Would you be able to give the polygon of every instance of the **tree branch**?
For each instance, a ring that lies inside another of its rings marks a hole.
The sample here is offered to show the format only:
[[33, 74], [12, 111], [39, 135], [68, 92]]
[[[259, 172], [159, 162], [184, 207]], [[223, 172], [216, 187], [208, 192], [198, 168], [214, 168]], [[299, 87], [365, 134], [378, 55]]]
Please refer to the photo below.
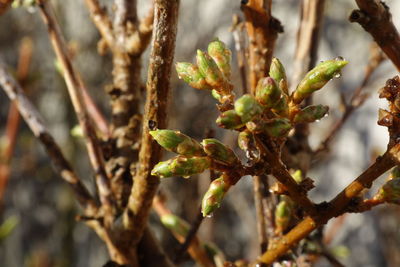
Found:
[[104, 207], [105, 213], [106, 224], [111, 224], [113, 215], [114, 203], [110, 188], [110, 184], [104, 168], [103, 157], [91, 119], [88, 114], [84, 104], [83, 95], [78, 76], [68, 55], [65, 43], [60, 32], [58, 24], [52, 12], [50, 4], [47, 0], [38, 0], [38, 4], [45, 24], [47, 25], [48, 33], [56, 55], [62, 66], [64, 77], [72, 103], [80, 125], [87, 139], [86, 145], [91, 163], [95, 171], [96, 183], [100, 196], [100, 200]]
[[148, 72], [147, 89], [147, 96], [146, 101], [142, 136], [138, 167], [128, 204], [124, 214], [124, 224], [126, 228], [133, 231], [133, 235], [134, 243], [139, 240], [144, 230], [152, 203], [153, 198], [156, 192], [159, 182], [159, 177], [151, 175], [151, 171], [154, 165], [159, 162], [161, 155], [161, 147], [152, 138], [149, 133], [149, 125], [155, 124], [160, 128], [166, 128], [167, 124], [167, 104], [170, 88], [170, 77], [175, 46], [179, 0], [157, 0], [155, 6], [154, 35]]
[[350, 21], [359, 23], [365, 30], [371, 34], [375, 41], [381, 48], [396, 67], [400, 71], [400, 37], [398, 32], [392, 21], [392, 16], [387, 5], [384, 2], [376, 0], [355, 0], [360, 10], [354, 10], [351, 14], [349, 18]]
[[70, 164], [65, 158], [61, 150], [45, 126], [40, 115], [36, 109], [25, 95], [22, 89], [7, 70], [7, 66], [0, 59], [0, 83], [3, 89], [16, 106], [29, 127], [45, 148], [57, 172], [71, 187], [75, 194], [79, 202], [84, 209], [86, 215], [90, 216], [96, 214], [98, 208], [95, 202], [86, 188], [75, 173]]

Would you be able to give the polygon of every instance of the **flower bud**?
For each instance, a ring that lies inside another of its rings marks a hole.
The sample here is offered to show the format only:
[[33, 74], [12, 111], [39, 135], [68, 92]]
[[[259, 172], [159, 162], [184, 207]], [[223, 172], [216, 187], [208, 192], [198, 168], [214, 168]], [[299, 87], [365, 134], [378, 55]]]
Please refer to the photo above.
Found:
[[278, 233], [282, 233], [286, 230], [289, 225], [292, 216], [293, 210], [292, 206], [291, 201], [289, 198], [283, 197], [282, 199], [277, 206], [275, 212], [275, 218], [276, 232]]
[[382, 199], [386, 202], [396, 204], [400, 204], [400, 178], [395, 178], [388, 181], [382, 186], [377, 195], [378, 196], [374, 198]]
[[204, 217], [209, 216], [211, 215], [214, 210], [220, 207], [222, 200], [229, 189], [230, 185], [224, 180], [225, 174], [222, 175], [222, 176], [212, 181], [207, 192], [205, 194], [202, 201], [202, 213]]
[[223, 87], [223, 86], [226, 82], [224, 75], [218, 67], [216, 63], [207, 53], [200, 50], [197, 50], [197, 64], [201, 74], [205, 77], [206, 82], [212, 87], [214, 88], [218, 88]]
[[236, 113], [240, 116], [243, 123], [245, 123], [251, 120], [255, 117], [259, 115], [263, 112], [263, 108], [262, 107], [257, 101], [254, 97], [248, 94], [245, 94], [237, 100], [234, 104], [235, 109]]
[[229, 165], [231, 165], [238, 162], [238, 158], [232, 150], [216, 139], [215, 139], [209, 138], [211, 139], [204, 139], [201, 144], [202, 144], [204, 152], [210, 157], [213, 159]]
[[226, 78], [229, 78], [231, 74], [231, 51], [227, 48], [225, 44], [218, 39], [217, 39], [213, 41], [208, 45], [208, 53], [214, 60], [219, 68], [222, 72]]
[[269, 76], [275, 80], [278, 84], [281, 90], [286, 94], [288, 94], [288, 90], [286, 73], [284, 67], [278, 58], [273, 58], [271, 62], [270, 70], [269, 72]]
[[276, 138], [285, 137], [292, 127], [292, 126], [289, 120], [285, 118], [274, 118], [269, 121], [265, 122], [266, 121], [248, 122], [246, 125], [247, 129], [251, 131], [256, 133], [261, 132], [267, 133], [270, 136]]
[[192, 87], [196, 89], [205, 90], [210, 90], [212, 89], [207, 83], [204, 77], [199, 70], [198, 67], [190, 63], [184, 62], [180, 62], [176, 63], [176, 70], [180, 79], [182, 79]]
[[293, 94], [292, 100], [296, 104], [300, 103], [304, 99], [311, 95], [314, 92], [320, 89], [330, 80], [334, 77], [340, 75], [340, 72], [343, 67], [348, 64], [348, 61], [343, 60], [339, 60], [333, 59], [335, 60], [328, 60], [318, 64], [315, 68], [308, 72], [301, 82], [299, 84], [296, 90]]
[[288, 96], [284, 94], [283, 94], [280, 99], [279, 99], [274, 107], [273, 107], [272, 111], [279, 115], [287, 117], [289, 111], [288, 100]]
[[163, 178], [175, 176], [181, 176], [187, 178], [192, 175], [200, 173], [209, 168], [211, 164], [211, 159], [207, 157], [194, 157], [188, 158], [181, 156], [176, 157], [166, 161], [160, 162], [156, 164], [151, 173], [152, 175], [157, 176]]
[[278, 86], [274, 79], [270, 77], [264, 77], [266, 78], [261, 78], [258, 82], [255, 94], [256, 100], [264, 106], [268, 108], [270, 108], [274, 106], [280, 98], [281, 94], [281, 91]]
[[328, 106], [320, 105], [316, 105], [314, 106], [310, 106], [306, 107], [300, 111], [300, 112], [295, 115], [293, 121], [296, 123], [310, 123], [319, 120], [325, 116], [328, 112], [329, 108]]
[[181, 236], [185, 238], [189, 231], [189, 224], [185, 221], [177, 216], [176, 216], [172, 214], [168, 214], [161, 216], [161, 221], [164, 226], [176, 234]]
[[243, 127], [244, 125], [242, 122], [241, 117], [237, 114], [235, 110], [229, 110], [224, 112], [217, 118], [216, 122], [219, 127], [227, 129], [235, 129]]
[[166, 129], [161, 130], [155, 130], [149, 132], [152, 137], [156, 140], [158, 144], [167, 150], [181, 155], [188, 156], [203, 156], [205, 155], [199, 142], [183, 134], [179, 131], [170, 130]]

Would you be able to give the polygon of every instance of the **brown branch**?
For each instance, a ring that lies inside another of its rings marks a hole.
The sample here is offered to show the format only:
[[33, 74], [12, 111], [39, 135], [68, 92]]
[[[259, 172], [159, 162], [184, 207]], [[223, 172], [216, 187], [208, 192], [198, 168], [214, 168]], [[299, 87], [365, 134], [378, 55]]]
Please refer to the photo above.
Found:
[[392, 16], [387, 5], [384, 2], [376, 0], [355, 0], [360, 10], [354, 10], [351, 14], [349, 18], [350, 21], [359, 23], [364, 29], [371, 34], [375, 41], [397, 68], [400, 71], [400, 37], [398, 32], [392, 21]]
[[0, 60], [0, 83], [3, 89], [16, 106], [17, 106], [20, 113], [29, 127], [45, 148], [57, 172], [71, 187], [75, 194], [79, 202], [85, 210], [85, 214], [89, 216], [96, 214], [98, 208], [95, 202], [86, 188], [77, 176], [69, 163], [65, 158], [61, 150], [45, 126], [40, 115], [36, 109], [25, 95], [22, 89], [7, 70], [7, 66]]
[[[11, 102], [8, 113], [5, 136], [6, 144], [4, 151], [0, 156], [0, 209], [1, 209], [5, 192], [10, 174], [10, 168], [12, 156], [15, 147], [20, 121], [20, 115], [17, 106], [12, 102]], [[28, 76], [29, 69], [32, 55], [32, 50], [33, 46], [31, 38], [24, 38], [21, 43], [19, 50], [19, 57], [17, 71], [17, 79], [23, 87]]]
[[258, 80], [268, 74], [276, 40], [279, 32], [283, 32], [283, 28], [278, 20], [272, 17], [271, 12], [271, 0], [249, 0], [247, 1], [242, 1], [242, 7], [245, 17], [245, 23], [249, 39], [249, 77], [251, 91], [253, 94]]
[[372, 75], [377, 68], [382, 63], [384, 59], [383, 55], [380, 50], [377, 46], [372, 46], [371, 49], [370, 58], [364, 72], [364, 77], [359, 87], [354, 91], [352, 95], [349, 103], [343, 102], [345, 110], [341, 118], [334, 124], [329, 132], [328, 136], [324, 139], [318, 147], [313, 153], [314, 157], [325, 151], [329, 149], [329, 146], [333, 140], [337, 135], [350, 116], [354, 113], [354, 111], [360, 107], [365, 101], [369, 95], [369, 94], [363, 92], [369, 81]]
[[114, 38], [112, 26], [111, 22], [108, 15], [106, 11], [103, 7], [101, 7], [99, 2], [96, 0], [85, 0], [85, 2], [88, 8], [91, 18], [93, 22], [96, 26], [100, 33], [102, 37], [106, 42], [107, 46], [112, 49], [113, 49], [114, 43]]
[[0, 0], [0, 15], [1, 15], [6, 12], [11, 5], [11, 2], [12, 4], [13, 0]]
[[244, 46], [244, 37], [243, 35], [244, 25], [240, 18], [236, 13], [233, 17], [232, 27], [231, 30], [234, 40], [235, 44], [235, 48], [237, 55], [237, 62], [239, 69], [242, 85], [242, 93], [244, 94], [248, 93], [248, 89], [246, 72], [246, 68], [245, 64], [246, 60], [246, 54]]
[[155, 5], [154, 36], [152, 43], [152, 48], [148, 72], [147, 91], [141, 146], [137, 171], [128, 204], [124, 214], [124, 223], [125, 227], [133, 232], [134, 243], [139, 240], [146, 225], [153, 198], [156, 192], [159, 182], [159, 177], [151, 175], [151, 171], [155, 164], [159, 162], [161, 155], [161, 148], [152, 138], [149, 133], [149, 124], [155, 124], [160, 128], [166, 128], [167, 124], [167, 104], [170, 88], [170, 78], [174, 53], [176, 35], [179, 0], [156, 0]]
[[260, 176], [254, 176], [253, 188], [255, 205], [257, 222], [257, 228], [260, 251], [261, 254], [265, 252], [268, 246], [267, 226], [266, 217], [264, 211], [266, 207], [264, 207], [266, 195], [264, 194], [265, 190], [263, 186], [267, 177], [265, 174]]
[[[181, 252], [177, 254], [179, 258], [183, 255], [187, 249], [189, 254], [196, 262], [197, 262], [203, 266], [207, 267], [208, 266], [215, 266], [209, 258], [203, 247], [201, 246], [200, 241], [195, 231], [192, 230], [193, 226], [190, 230], [186, 237], [181, 235], [174, 231], [172, 232], [174, 236], [182, 245], [185, 244], [189, 238], [187, 237], [191, 236], [190, 240], [187, 244], [187, 248], [182, 251], [182, 247], [178, 250]], [[153, 203], [153, 207], [157, 214], [161, 217], [166, 215], [173, 214], [168, 208], [163, 200], [162, 196], [155, 196]], [[193, 234], [189, 233], [193, 231]], [[179, 262], [179, 259], [176, 260]]]
[[297, 43], [295, 55], [294, 72], [291, 82], [293, 89], [294, 89], [308, 71], [314, 67], [316, 62], [319, 43], [320, 30], [322, 26], [324, 11], [325, 0], [303, 0], [301, 7], [301, 19], [299, 29], [297, 35]]
[[114, 203], [110, 188], [110, 184], [105, 171], [102, 154], [91, 119], [88, 114], [83, 99], [83, 90], [80, 85], [79, 79], [77, 74], [68, 55], [67, 49], [59, 28], [58, 24], [52, 12], [50, 4], [47, 0], [38, 0], [38, 4], [45, 24], [46, 24], [51, 42], [56, 55], [62, 66], [64, 77], [72, 103], [80, 125], [87, 139], [86, 145], [92, 166], [95, 172], [96, 182], [100, 197], [100, 200], [104, 207], [105, 213], [106, 224], [111, 224], [113, 215]]
[[317, 228], [328, 222], [329, 219], [336, 217], [347, 211], [346, 208], [352, 200], [356, 197], [365, 189], [371, 187], [374, 180], [394, 166], [399, 163], [398, 159], [400, 154], [400, 144], [396, 144], [391, 148], [382, 156], [378, 158], [374, 163], [332, 200], [328, 203], [322, 205], [319, 210], [319, 213], [314, 216], [308, 216], [283, 237], [269, 250], [256, 260], [259, 262], [270, 264], [285, 253], [291, 248]]

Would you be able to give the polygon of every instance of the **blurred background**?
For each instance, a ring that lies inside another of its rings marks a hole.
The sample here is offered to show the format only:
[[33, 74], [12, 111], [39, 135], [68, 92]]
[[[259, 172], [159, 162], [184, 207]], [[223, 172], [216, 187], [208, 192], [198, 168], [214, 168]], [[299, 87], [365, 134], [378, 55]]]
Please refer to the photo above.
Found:
[[[0, 218], [0, 266], [101, 266], [109, 259], [105, 247], [90, 228], [74, 219], [80, 212], [71, 191], [54, 172], [44, 151], [25, 124], [22, 121], [11, 163], [11, 174], [1, 201]], [[77, 123], [63, 80], [56, 69], [55, 58], [44, 26], [37, 11], [33, 8], [11, 9], [0, 17], [0, 55], [12, 68], [17, 69], [20, 47], [25, 37], [31, 39], [33, 52], [25, 89], [30, 98], [42, 113], [51, 132], [86, 184], [92, 189], [92, 176], [83, 142], [71, 135], [71, 130]], [[374, 73], [365, 90], [371, 92], [371, 96], [364, 105], [354, 113], [332, 144], [330, 155], [310, 172], [309, 176], [315, 180], [316, 188], [311, 191], [311, 198], [318, 202], [331, 199], [368, 166], [375, 155], [384, 151], [388, 140], [386, 128], [376, 125], [378, 108], [385, 108], [388, 103], [378, 98], [377, 90], [383, 86], [386, 80], [398, 74], [391, 62], [385, 61]], [[348, 17], [357, 4], [351, 0], [327, 1], [319, 49], [318, 61], [342, 56], [349, 62], [340, 79], [336, 79], [315, 95], [315, 102], [330, 106], [330, 116], [313, 125], [309, 143], [315, 148], [328, 134], [332, 124], [341, 117], [340, 95], [349, 96], [360, 85], [369, 56], [372, 39], [359, 25], [350, 23]], [[328, 248], [347, 266], [400, 266], [400, 227], [400, 209], [392, 205], [385, 205], [363, 214], [350, 214], [331, 221], [325, 229], [334, 233]], [[228, 195], [221, 208], [201, 225], [199, 234], [202, 240], [214, 242], [224, 253], [228, 260], [256, 258], [258, 246], [252, 184], [251, 177], [243, 177]], [[52, 1], [66, 38], [75, 49], [74, 63], [82, 75], [92, 95], [105, 114], [109, 117], [108, 98], [103, 88], [111, 82], [111, 56], [100, 56], [97, 52], [98, 33], [91, 21], [82, 0]], [[239, 0], [181, 0], [175, 61], [193, 61], [196, 49], [204, 49], [213, 38], [218, 37], [234, 51], [234, 41], [230, 30], [233, 14], [241, 14]], [[212, 129], [216, 137], [235, 147], [235, 133], [216, 128], [214, 121], [218, 115], [214, 100], [207, 92], [194, 90], [179, 80], [173, 71], [169, 126], [200, 140]], [[167, 205], [174, 213], [192, 223], [196, 218], [201, 199], [209, 183], [209, 173], [186, 179], [171, 179], [162, 181], [161, 187], [167, 198]], [[292, 74], [297, 31], [299, 24], [300, 0], [273, 1], [273, 14], [284, 25], [284, 31], [278, 38], [275, 54], [285, 65], [288, 77]], [[168, 253], [173, 255], [179, 246], [170, 233], [161, 226], [157, 215], [152, 214], [150, 220], [156, 235]], [[10, 103], [4, 92], [0, 90], [0, 153]], [[400, 1], [388, 0], [395, 26], [400, 26]], [[234, 63], [233, 79], [237, 92], [241, 92], [241, 84], [237, 67]], [[146, 15], [150, 1], [139, 0], [139, 15]], [[146, 79], [148, 51], [143, 57], [142, 77]], [[182, 266], [195, 266], [187, 256]], [[330, 266], [322, 258], [316, 266]], [[382, 185], [384, 177], [376, 182], [376, 186]], [[236, 52], [232, 60], [236, 63]]]

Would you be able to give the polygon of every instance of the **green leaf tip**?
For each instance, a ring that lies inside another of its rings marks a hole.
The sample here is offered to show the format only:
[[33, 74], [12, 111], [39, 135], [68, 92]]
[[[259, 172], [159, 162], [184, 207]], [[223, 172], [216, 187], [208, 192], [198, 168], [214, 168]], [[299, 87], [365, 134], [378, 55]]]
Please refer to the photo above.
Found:
[[225, 179], [225, 174], [223, 174], [223, 175], [211, 182], [211, 183], [208, 190], [205, 194], [202, 201], [202, 213], [204, 217], [211, 216], [211, 215], [215, 210], [215, 209], [219, 208], [224, 197], [227, 191], [229, 190], [230, 186], [224, 179]]
[[165, 178], [175, 176], [181, 176], [187, 178], [191, 176], [200, 173], [211, 167], [211, 159], [207, 157], [195, 157], [187, 158], [183, 156], [178, 156], [166, 161], [160, 162], [156, 164], [151, 172], [152, 176], [158, 176], [161, 178]]
[[210, 157], [213, 159], [225, 164], [231, 165], [238, 162], [239, 161], [237, 157], [233, 151], [225, 145], [218, 140], [216, 139], [211, 138], [209, 139], [204, 139], [201, 144], [202, 144], [204, 152]]

